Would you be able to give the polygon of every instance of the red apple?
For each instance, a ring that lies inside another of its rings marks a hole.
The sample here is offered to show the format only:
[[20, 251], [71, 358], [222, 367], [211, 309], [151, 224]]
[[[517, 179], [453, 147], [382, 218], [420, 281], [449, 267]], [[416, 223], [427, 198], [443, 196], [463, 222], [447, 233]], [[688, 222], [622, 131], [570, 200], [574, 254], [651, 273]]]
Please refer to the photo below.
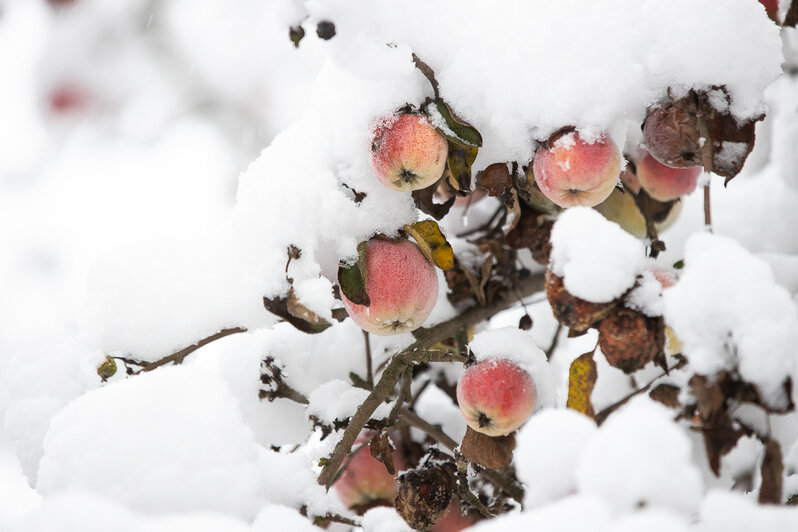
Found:
[[673, 168], [665, 165], [656, 160], [651, 154], [647, 154], [637, 165], [637, 176], [641, 186], [653, 199], [663, 202], [674, 200], [695, 190], [698, 178], [703, 168], [698, 166], [686, 168]]
[[457, 384], [456, 396], [465, 421], [473, 430], [491, 436], [502, 436], [510, 434], [526, 422], [534, 410], [537, 398], [537, 390], [531, 375], [517, 364], [507, 359], [489, 359], [468, 368]]
[[605, 200], [610, 194], [618, 182], [621, 166], [621, 155], [616, 145], [609, 137], [605, 136], [592, 142], [585, 141], [578, 132], [569, 132], [558, 137], [548, 148], [542, 146], [536, 153], [532, 167], [535, 180], [543, 194], [557, 205], [564, 208], [574, 206], [594, 206]]
[[371, 149], [373, 169], [380, 182], [386, 186], [400, 192], [407, 192], [428, 187], [436, 182], [443, 174], [447, 159], [448, 144], [444, 136], [423, 116], [414, 114], [402, 114], [392, 120], [384, 121], [373, 133]]
[[[371, 455], [367, 443], [353, 454], [340, 477], [334, 484], [336, 490], [341, 500], [347, 507], [364, 510], [380, 505], [392, 505], [397, 495], [397, 484], [395, 480], [396, 476], [389, 473], [385, 465]], [[398, 453], [394, 452], [393, 456], [396, 469], [402, 468]], [[355, 445], [360, 445], [368, 441], [369, 435], [359, 437]]]
[[366, 266], [365, 270], [366, 290], [370, 300], [370, 306], [359, 305], [350, 301], [342, 292], [342, 299], [347, 313], [360, 327], [369, 332], [380, 335], [391, 335], [415, 330], [421, 326], [434, 308], [438, 294], [438, 280], [435, 268], [426, 258], [418, 246], [407, 240], [393, 241], [376, 238], [369, 241], [366, 250]]

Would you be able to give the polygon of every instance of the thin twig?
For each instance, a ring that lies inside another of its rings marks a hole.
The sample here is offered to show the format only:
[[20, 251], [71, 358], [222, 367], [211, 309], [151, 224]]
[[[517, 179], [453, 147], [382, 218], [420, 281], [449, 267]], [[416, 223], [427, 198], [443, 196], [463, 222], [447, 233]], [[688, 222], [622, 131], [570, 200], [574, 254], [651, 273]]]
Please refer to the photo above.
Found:
[[547, 360], [551, 360], [554, 352], [558, 345], [561, 333], [563, 326], [562, 324], [558, 322], [557, 328], [553, 338], [549, 347], [545, 352]]
[[162, 358], [154, 362], [147, 364], [134, 374], [151, 371], [161, 366], [171, 363], [177, 365], [181, 364], [186, 357], [195, 351], [208, 344], [227, 336], [238, 333], [246, 332], [247, 328], [237, 327], [222, 330], [194, 344], [172, 354]]
[[[319, 484], [329, 487], [344, 459], [363, 427], [377, 408], [393, 391], [398, 380], [402, 375], [406, 367], [419, 363], [457, 361], [464, 362], [464, 356], [448, 353], [437, 354], [427, 351], [431, 346], [453, 336], [459, 331], [482, 322], [499, 312], [516, 304], [515, 298], [506, 294], [487, 306], [475, 306], [452, 319], [420, 332], [415, 342], [405, 349], [392, 357], [380, 378], [367, 398], [358, 408], [329, 458], [323, 460], [324, 465], [318, 479]], [[521, 294], [525, 297], [543, 289], [544, 283], [543, 274], [528, 277], [518, 287]]]
[[712, 223], [711, 209], [710, 196], [710, 185], [708, 182], [704, 187], [704, 222], [705, 226], [711, 234], [713, 232]]
[[370, 337], [368, 332], [364, 330], [363, 333], [365, 342], [366, 362], [366, 369], [367, 373], [366, 380], [370, 388], [373, 388], [374, 382], [373, 378], [372, 359], [371, 349], [370, 342]]
[[668, 375], [670, 371], [677, 370], [684, 366], [686, 362], [684, 360], [680, 360], [674, 367], [669, 368], [668, 372], [664, 372], [650, 381], [650, 382], [643, 387], [632, 392], [623, 398], [602, 410], [596, 414], [595, 419], [596, 423], [600, 425], [605, 421], [607, 417], [634, 397], [645, 392], [657, 381], [663, 377]]

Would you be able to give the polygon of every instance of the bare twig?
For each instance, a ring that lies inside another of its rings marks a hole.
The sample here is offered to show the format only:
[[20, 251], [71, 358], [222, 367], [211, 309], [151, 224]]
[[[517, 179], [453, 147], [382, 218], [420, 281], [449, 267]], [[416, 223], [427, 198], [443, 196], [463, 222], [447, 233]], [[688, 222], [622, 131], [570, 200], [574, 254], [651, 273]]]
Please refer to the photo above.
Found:
[[147, 364], [134, 374], [148, 372], [167, 364], [172, 363], [175, 365], [181, 364], [186, 357], [195, 351], [208, 344], [227, 336], [238, 333], [246, 332], [247, 329], [239, 327], [222, 330], [194, 344], [172, 354], [162, 358], [154, 362]]
[[[376, 409], [393, 391], [397, 382], [406, 368], [416, 363], [464, 361], [466, 357], [450, 353], [436, 353], [428, 351], [430, 347], [441, 341], [454, 336], [462, 329], [481, 323], [497, 313], [516, 304], [515, 298], [509, 295], [505, 295], [487, 306], [475, 306], [452, 319], [425, 330], [417, 335], [417, 340], [404, 350], [392, 357], [380, 378], [367, 398], [358, 408], [329, 458], [323, 460], [323, 467], [318, 479], [319, 483], [329, 488], [337, 472], [360, 432]], [[543, 289], [544, 284], [543, 275], [534, 275], [524, 280], [518, 287], [521, 294], [525, 297]]]
[[[664, 372], [653, 379], [643, 387], [632, 392], [620, 400], [605, 408], [596, 414], [595, 418], [596, 424], [601, 425], [607, 418], [607, 417], [634, 397], [647, 391], [657, 381], [668, 374], [668, 372]], [[675, 366], [669, 369], [669, 371], [679, 369], [685, 365], [686, 361], [681, 359]]]
[[712, 223], [711, 211], [710, 194], [710, 185], [708, 182], [704, 187], [704, 222], [705, 226], [711, 234], [713, 232]]
[[374, 383], [373, 378], [372, 358], [370, 342], [370, 337], [368, 332], [364, 330], [363, 332], [365, 344], [366, 360], [366, 381], [369, 386], [373, 388]]
[[563, 327], [561, 323], [558, 322], [557, 328], [553, 337], [551, 343], [549, 347], [545, 352], [547, 360], [551, 360], [554, 352], [558, 345], [561, 332]]

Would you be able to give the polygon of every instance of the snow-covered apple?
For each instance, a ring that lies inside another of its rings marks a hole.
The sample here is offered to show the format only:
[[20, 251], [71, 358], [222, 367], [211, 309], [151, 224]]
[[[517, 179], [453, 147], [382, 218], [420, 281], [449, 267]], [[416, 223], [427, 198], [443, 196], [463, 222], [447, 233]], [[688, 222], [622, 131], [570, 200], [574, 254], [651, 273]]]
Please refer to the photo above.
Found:
[[537, 389], [531, 375], [516, 363], [506, 359], [489, 359], [472, 366], [466, 370], [457, 385], [456, 396], [465, 421], [475, 431], [491, 436], [502, 436], [510, 434], [525, 423], [534, 410], [537, 400]]
[[621, 169], [621, 154], [612, 139], [606, 136], [596, 139], [586, 140], [578, 132], [570, 131], [549, 142], [549, 147], [541, 147], [536, 154], [531, 168], [536, 182], [545, 196], [560, 207], [585, 206], [594, 206], [605, 200], [617, 184]]
[[646, 154], [637, 164], [637, 176], [641, 187], [653, 198], [662, 202], [670, 201], [692, 192], [696, 187], [698, 178], [702, 170], [700, 166], [673, 168], [659, 162], [650, 154]]
[[423, 115], [405, 113], [382, 122], [373, 133], [371, 148], [373, 169], [379, 181], [386, 186], [400, 192], [405, 192], [425, 188], [433, 184], [442, 176], [447, 161], [448, 145], [446, 139]]
[[365, 278], [366, 290], [371, 304], [367, 306], [351, 302], [342, 291], [342, 299], [348, 314], [360, 327], [369, 332], [380, 335], [392, 335], [414, 330], [421, 326], [431, 312], [437, 300], [438, 292], [438, 280], [435, 268], [427, 259], [417, 245], [407, 240], [393, 241], [375, 237], [367, 243], [365, 261]]

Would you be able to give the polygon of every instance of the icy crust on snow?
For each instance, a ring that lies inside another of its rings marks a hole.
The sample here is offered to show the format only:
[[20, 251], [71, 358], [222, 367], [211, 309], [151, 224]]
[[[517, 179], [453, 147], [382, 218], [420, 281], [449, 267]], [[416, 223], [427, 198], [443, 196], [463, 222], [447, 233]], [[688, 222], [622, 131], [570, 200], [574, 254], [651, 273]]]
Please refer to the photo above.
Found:
[[645, 256], [643, 243], [625, 231], [617, 224], [608, 220], [595, 210], [587, 207], [574, 207], [567, 210], [559, 216], [552, 229], [551, 238], [552, 249], [551, 258], [551, 270], [557, 275], [563, 277], [564, 287], [574, 296], [593, 302], [608, 302], [620, 296], [634, 285], [637, 276], [643, 269]]
[[493, 359], [507, 359], [519, 365], [531, 375], [536, 387], [537, 395], [535, 411], [555, 406], [557, 400], [553, 373], [544, 353], [537, 345], [529, 334], [515, 327], [507, 327], [477, 333], [468, 346], [478, 362]]
[[766, 262], [750, 253], [735, 241], [725, 237], [708, 234], [696, 234], [687, 241], [685, 253], [685, 266], [678, 283], [664, 292], [666, 323], [671, 326], [683, 344], [683, 351], [695, 373], [709, 375], [737, 367], [743, 379], [756, 385], [765, 400], [774, 407], [784, 407], [787, 399], [781, 386], [788, 377], [796, 378], [796, 346], [798, 342], [798, 308], [787, 290], [775, 282], [773, 272]]
[[[359, 75], [381, 78], [388, 73], [401, 76], [412, 51], [433, 68], [440, 84], [440, 93], [463, 118], [471, 122], [483, 133], [485, 154], [496, 160], [529, 160], [532, 152], [531, 138], [545, 139], [551, 132], [565, 125], [606, 130], [625, 120], [641, 123], [647, 105], [664, 96], [668, 87], [704, 87], [727, 84], [733, 96], [731, 110], [738, 118], [749, 118], [763, 110], [760, 92], [780, 74], [781, 46], [778, 31], [756, 2], [733, 0], [723, 3], [722, 10], [714, 0], [676, 0], [667, 2], [624, 0], [513, 1], [477, 2], [415, 0], [398, 4], [385, 0], [330, 1], [308, 0], [305, 4], [314, 21], [331, 20], [336, 24], [336, 36], [326, 46], [333, 60]], [[580, 79], [574, 84], [567, 72]]]

